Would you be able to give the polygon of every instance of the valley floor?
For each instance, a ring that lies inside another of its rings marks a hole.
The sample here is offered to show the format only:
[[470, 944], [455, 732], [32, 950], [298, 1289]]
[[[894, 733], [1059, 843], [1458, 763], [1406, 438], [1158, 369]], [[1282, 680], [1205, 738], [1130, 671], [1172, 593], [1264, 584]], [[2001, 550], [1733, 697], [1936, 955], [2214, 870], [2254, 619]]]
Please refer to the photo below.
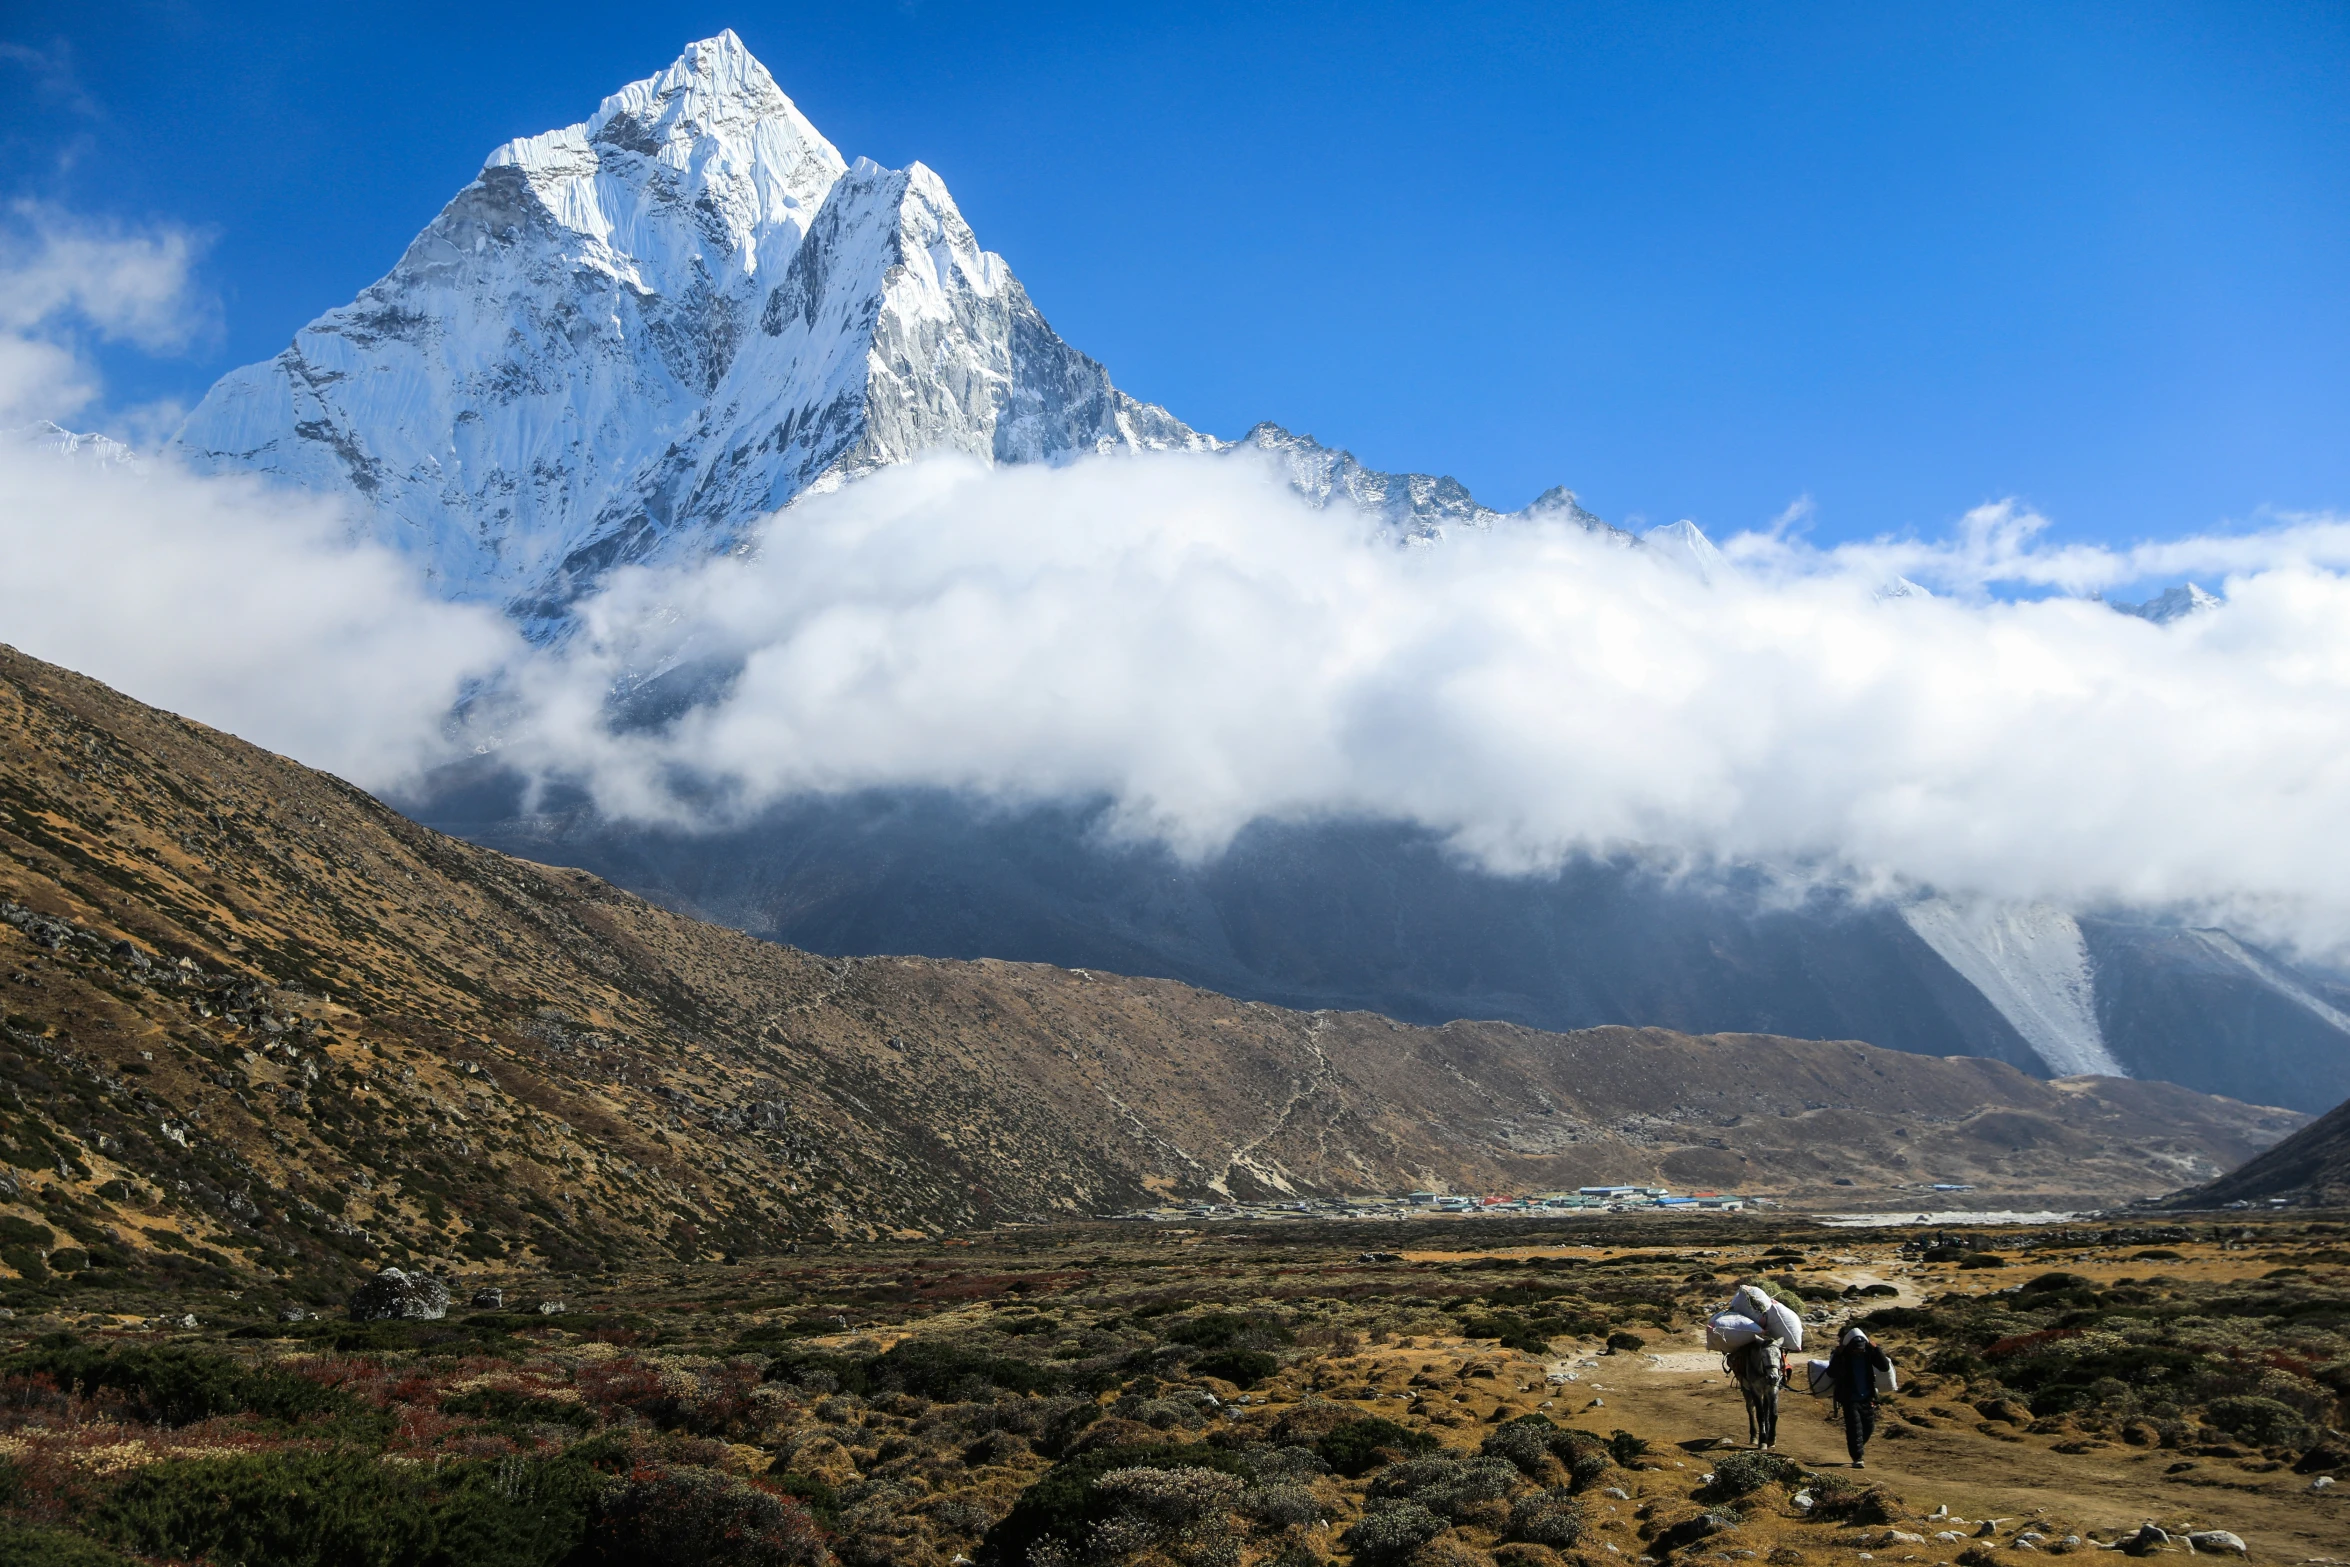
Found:
[[[2350, 1224], [2300, 1215], [2008, 1228], [1838, 1230], [1773, 1216], [1417, 1227], [1367, 1253], [1365, 1225], [1068, 1226], [818, 1249], [737, 1263], [565, 1276], [476, 1270], [440, 1319], [359, 1321], [338, 1310], [310, 1316], [266, 1286], [203, 1298], [137, 1298], [81, 1275], [18, 1288], [0, 1335], [0, 1560], [15, 1562], [779, 1562], [1036, 1567], [1115, 1562], [1464, 1567], [1660, 1562], [1988, 1564], [1995, 1549], [2061, 1554], [2127, 1541], [2144, 1526], [2239, 1535], [2255, 1561], [2318, 1562], [2350, 1553], [2350, 1457], [2341, 1431], [2350, 1369]], [[1747, 1279], [1802, 1309], [1815, 1356], [1845, 1321], [1864, 1321], [1903, 1371], [1864, 1471], [1851, 1470], [1820, 1402], [1788, 1391], [1777, 1455], [1748, 1454], [1740, 1398], [1702, 1342], [1702, 1323]]]

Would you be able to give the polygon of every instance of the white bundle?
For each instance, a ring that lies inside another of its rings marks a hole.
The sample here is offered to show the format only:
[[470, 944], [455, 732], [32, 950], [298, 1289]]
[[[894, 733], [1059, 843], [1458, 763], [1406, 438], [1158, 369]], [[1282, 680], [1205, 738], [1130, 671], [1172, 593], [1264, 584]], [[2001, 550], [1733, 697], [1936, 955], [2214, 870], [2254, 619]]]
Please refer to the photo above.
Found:
[[1750, 1317], [1734, 1311], [1726, 1311], [1713, 1317], [1707, 1325], [1706, 1340], [1708, 1350], [1724, 1352], [1763, 1340], [1768, 1336], [1763, 1327]]
[[1813, 1397], [1829, 1397], [1833, 1391], [1829, 1373], [1830, 1361], [1822, 1359], [1810, 1359], [1806, 1366], [1808, 1390]]
[[1730, 1311], [1757, 1323], [1763, 1333], [1779, 1340], [1790, 1350], [1801, 1350], [1803, 1346], [1803, 1328], [1799, 1315], [1787, 1306], [1776, 1301], [1758, 1285], [1741, 1285], [1733, 1296]]

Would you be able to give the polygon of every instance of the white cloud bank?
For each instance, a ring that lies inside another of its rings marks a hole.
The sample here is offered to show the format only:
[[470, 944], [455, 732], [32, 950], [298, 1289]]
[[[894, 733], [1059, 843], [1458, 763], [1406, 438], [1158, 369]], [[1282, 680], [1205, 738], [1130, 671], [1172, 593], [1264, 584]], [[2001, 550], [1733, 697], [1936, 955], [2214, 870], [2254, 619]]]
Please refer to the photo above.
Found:
[[93, 398], [98, 380], [78, 346], [84, 333], [169, 350], [202, 328], [208, 311], [188, 279], [196, 245], [181, 232], [116, 233], [77, 223], [45, 209], [17, 207], [0, 235], [0, 641], [307, 762], [379, 788], [411, 777], [448, 752], [441, 726], [469, 676], [495, 671], [521, 644], [494, 613], [432, 600], [389, 552], [351, 543], [348, 519], [327, 502], [265, 491], [256, 484], [197, 479], [159, 461], [117, 465], [98, 450], [74, 459], [56, 454], [23, 427], [37, 417], [69, 414]]
[[[470, 679], [497, 674], [507, 757], [527, 771], [584, 782], [611, 814], [678, 821], [720, 806], [734, 816], [805, 791], [932, 785], [1011, 801], [1108, 796], [1124, 829], [1209, 854], [1252, 819], [1363, 816], [1419, 822], [1499, 871], [1540, 871], [1579, 851], [1643, 851], [1679, 864], [1759, 863], [1865, 884], [2056, 903], [2175, 906], [2320, 953], [2350, 949], [2350, 526], [2327, 517], [2120, 550], [2046, 543], [2041, 520], [2008, 505], [1978, 509], [1949, 538], [1810, 549], [1767, 534], [1732, 539], [1705, 573], [1574, 530], [1526, 526], [1399, 550], [1350, 513], [1312, 511], [1251, 462], [1177, 455], [998, 470], [946, 457], [879, 474], [772, 519], [759, 553], [669, 573], [624, 572], [586, 608], [586, 632], [559, 654], [526, 651], [488, 612], [432, 602], [390, 554], [345, 543], [345, 521], [323, 505], [148, 465], [127, 475], [16, 450], [0, 457], [0, 639], [375, 787], [396, 784], [446, 752], [440, 721]], [[613, 733], [606, 702], [614, 687], [692, 660], [741, 665], [726, 694], [659, 732]], [[2225, 589], [2225, 604], [2159, 627], [2077, 597], [2001, 602], [1990, 588], [2081, 593], [2192, 572]], [[26, 343], [62, 307], [132, 323], [75, 295], [9, 332]], [[1885, 596], [1896, 575], [1933, 585], [1939, 596]], [[125, 286], [155, 294], [169, 268]]]
[[[915, 784], [1019, 798], [1106, 794], [1129, 829], [1205, 854], [1257, 816], [1363, 815], [1423, 823], [1496, 870], [1542, 870], [1579, 851], [1647, 850], [1684, 863], [1761, 862], [2002, 898], [2190, 906], [2329, 950], [2350, 930], [2350, 527], [2329, 520], [2123, 552], [2034, 548], [2039, 521], [2006, 506], [1975, 512], [1951, 541], [1809, 551], [1761, 536], [1733, 540], [1710, 582], [1673, 559], [1560, 527], [1459, 534], [1431, 549], [1372, 543], [1360, 518], [1306, 508], [1258, 468], [1224, 459], [1168, 456], [1002, 471], [944, 458], [877, 475], [774, 518], [760, 553], [675, 573], [626, 573], [592, 604], [583, 645], [527, 671], [517, 761], [588, 780], [607, 811], [686, 815], [670, 786], [683, 778], [744, 810], [803, 791]], [[614, 734], [595, 719], [608, 689], [674, 660], [732, 658], [744, 665], [730, 695], [656, 734]], [[2077, 597], [2001, 603], [1981, 591], [1994, 581], [2095, 586], [2139, 578], [2157, 570], [2220, 568], [2227, 603], [2161, 627]], [[1884, 595], [1895, 571], [1943, 588], [1941, 597]]]

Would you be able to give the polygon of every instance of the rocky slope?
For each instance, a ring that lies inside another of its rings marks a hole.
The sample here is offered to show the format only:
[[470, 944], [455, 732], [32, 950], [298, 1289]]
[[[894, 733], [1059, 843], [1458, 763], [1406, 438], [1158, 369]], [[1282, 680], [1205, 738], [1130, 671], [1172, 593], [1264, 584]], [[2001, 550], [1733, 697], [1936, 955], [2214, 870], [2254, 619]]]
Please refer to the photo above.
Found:
[[2350, 1209], [2350, 1101], [2346, 1101], [2219, 1179], [2173, 1196], [2165, 1206], [2188, 1210], [2274, 1202]]
[[0, 649], [0, 972], [5, 984], [5, 1196], [28, 1216], [127, 1266], [328, 1272], [391, 1256], [590, 1268], [631, 1256], [776, 1249], [797, 1239], [1124, 1209], [1157, 1196], [1549, 1187], [1648, 1178], [1850, 1200], [1916, 1201], [1893, 1189], [1956, 1179], [2001, 1195], [2118, 1198], [2169, 1189], [2240, 1162], [2301, 1119], [2160, 1085], [2091, 1078], [2043, 1084], [1996, 1062], [1921, 1058], [1856, 1045], [1605, 1028], [1561, 1037], [1494, 1023], [1411, 1028], [1374, 1015], [1290, 1013], [1171, 983], [1000, 962], [820, 958], [674, 915], [579, 872], [551, 870], [431, 833], [339, 781]]

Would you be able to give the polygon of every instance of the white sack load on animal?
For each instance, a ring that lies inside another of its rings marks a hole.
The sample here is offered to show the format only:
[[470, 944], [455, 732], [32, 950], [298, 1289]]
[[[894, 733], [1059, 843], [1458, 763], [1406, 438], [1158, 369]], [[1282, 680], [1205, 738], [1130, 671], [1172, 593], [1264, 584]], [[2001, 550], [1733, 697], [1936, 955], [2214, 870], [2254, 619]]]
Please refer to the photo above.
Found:
[[1799, 1315], [1786, 1305], [1775, 1300], [1758, 1285], [1740, 1285], [1733, 1297], [1728, 1311], [1741, 1315], [1758, 1324], [1764, 1334], [1779, 1340], [1790, 1350], [1801, 1350], [1803, 1346], [1803, 1327]]
[[1830, 1361], [1823, 1359], [1811, 1359], [1806, 1362], [1807, 1385], [1809, 1393], [1815, 1397], [1828, 1397], [1832, 1395], [1833, 1389], [1829, 1371]]
[[1768, 1336], [1763, 1328], [1751, 1318], [1740, 1313], [1726, 1311], [1711, 1318], [1706, 1329], [1706, 1343], [1709, 1350], [1722, 1353], [1760, 1341]]

